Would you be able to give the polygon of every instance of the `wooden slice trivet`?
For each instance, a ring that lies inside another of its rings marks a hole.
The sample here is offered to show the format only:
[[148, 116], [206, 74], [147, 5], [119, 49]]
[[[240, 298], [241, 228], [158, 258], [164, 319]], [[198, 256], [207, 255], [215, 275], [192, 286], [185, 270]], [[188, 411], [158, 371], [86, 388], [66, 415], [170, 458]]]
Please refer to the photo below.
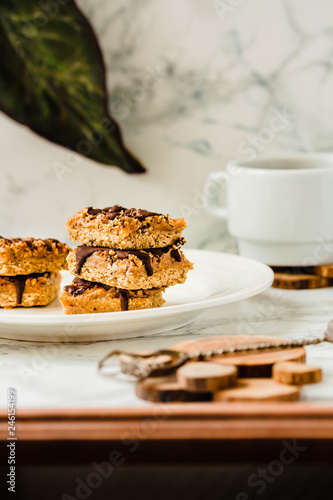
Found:
[[214, 401], [293, 401], [298, 400], [300, 391], [299, 387], [295, 386], [280, 384], [271, 379], [239, 379], [237, 385], [233, 388], [223, 390], [214, 394]]
[[283, 363], [278, 363], [273, 366], [273, 378], [275, 381], [283, 384], [300, 385], [315, 383], [322, 381], [322, 373], [321, 369], [317, 367], [309, 366], [303, 363], [287, 362], [281, 362]]
[[[306, 350], [302, 347], [300, 348], [293, 348], [287, 349], [279, 348], [260, 351], [254, 351], [247, 353], [241, 353], [212, 358], [211, 362], [238, 366], [238, 376], [242, 378], [263, 377], [271, 377], [273, 364], [283, 361], [295, 361], [304, 362], [306, 358]], [[225, 336], [205, 338], [181, 342], [172, 346], [171, 349], [188, 352], [194, 352], [221, 348], [226, 347], [256, 343], [261, 342], [274, 342], [279, 343], [281, 339], [277, 337], [240, 335]]]
[[315, 270], [315, 274], [325, 278], [333, 278], [333, 264], [326, 264], [328, 265], [324, 265], [316, 266]]
[[142, 399], [155, 402], [161, 402], [165, 403], [170, 402], [184, 402], [207, 401], [212, 401], [212, 394], [207, 392], [203, 393], [192, 392], [188, 391], [180, 385], [175, 376], [170, 376], [168, 377], [150, 377], [141, 381], [136, 384], [136, 395]]
[[301, 275], [312, 275], [316, 274], [315, 271], [315, 266], [270, 266], [274, 273], [292, 274]]
[[297, 290], [302, 289], [312, 289], [323, 288], [331, 286], [332, 282], [328, 279], [317, 275], [303, 274], [296, 274], [278, 273], [274, 272], [274, 281], [272, 286], [276, 288]]
[[177, 370], [177, 379], [181, 386], [192, 392], [207, 392], [205, 391], [213, 392], [236, 385], [237, 379], [237, 367], [230, 365], [224, 365], [211, 362], [190, 362]]

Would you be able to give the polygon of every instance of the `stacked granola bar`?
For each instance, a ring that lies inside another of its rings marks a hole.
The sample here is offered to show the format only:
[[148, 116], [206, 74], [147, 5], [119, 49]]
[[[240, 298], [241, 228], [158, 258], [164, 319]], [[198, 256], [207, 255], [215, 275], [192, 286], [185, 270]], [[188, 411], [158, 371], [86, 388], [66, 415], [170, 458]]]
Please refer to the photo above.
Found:
[[75, 277], [73, 283], [65, 288], [60, 298], [66, 314], [94, 313], [158, 307], [163, 305], [162, 293], [166, 287], [185, 282], [187, 273], [193, 266], [186, 258], [179, 248], [186, 242], [180, 235], [186, 226], [184, 219], [173, 219], [168, 215], [137, 209], [129, 209], [116, 205], [105, 209], [83, 208], [67, 221], [67, 228], [70, 239], [78, 241], [82, 244], [74, 249], [67, 257], [69, 270]]
[[24, 307], [41, 306], [49, 304], [57, 295], [59, 291], [61, 278], [59, 271], [67, 268], [66, 258], [70, 250], [69, 246], [54, 239], [14, 238], [9, 239], [0, 237], [0, 306], [8, 309], [20, 306]]

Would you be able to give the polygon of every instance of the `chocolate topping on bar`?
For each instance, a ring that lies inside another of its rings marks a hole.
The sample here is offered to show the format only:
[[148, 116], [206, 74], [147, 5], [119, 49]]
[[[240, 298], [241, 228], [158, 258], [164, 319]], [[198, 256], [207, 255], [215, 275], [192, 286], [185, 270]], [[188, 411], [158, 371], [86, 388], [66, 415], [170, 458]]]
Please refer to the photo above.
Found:
[[74, 296], [80, 295], [86, 291], [88, 289], [93, 288], [95, 284], [91, 282], [75, 277], [70, 285], [64, 286], [64, 290]]
[[55, 240], [49, 239], [45, 239], [43, 240], [46, 246], [47, 246], [47, 250], [51, 252], [53, 251], [52, 242], [56, 242]]
[[123, 259], [127, 258], [130, 254], [134, 255], [140, 259], [145, 267], [148, 276], [152, 276], [153, 274], [153, 270], [152, 266], [151, 259], [148, 253], [143, 252], [139, 250], [115, 250], [116, 254], [119, 259]]
[[22, 303], [22, 299], [25, 288], [26, 280], [27, 280], [27, 276], [21, 275], [17, 276], [16, 276], [13, 281], [14, 281], [16, 290], [16, 299], [17, 305], [21, 305]]
[[[181, 255], [178, 249], [173, 247], [181, 245], [184, 243], [184, 239], [180, 238], [172, 245], [161, 248], [157, 248], [147, 249], [143, 251], [141, 250], [114, 250], [114, 251], [119, 259], [125, 259], [130, 255], [134, 255], [140, 259], [145, 267], [148, 276], [153, 276], [153, 271], [150, 253], [151, 254], [161, 256], [171, 250], [171, 255], [176, 261], [181, 262]], [[82, 245], [76, 249], [76, 263], [75, 273], [80, 274], [83, 266], [88, 257], [97, 251], [109, 251], [112, 249], [105, 247], [93, 247]]]
[[181, 262], [182, 259], [179, 249], [173, 249], [171, 252], [171, 257], [175, 259], [177, 262]]
[[137, 209], [133, 208], [129, 209], [118, 205], [115, 205], [111, 207], [107, 207], [103, 209], [94, 209], [93, 207], [89, 207], [86, 212], [90, 215], [95, 216], [101, 213], [107, 216], [110, 220], [114, 220], [117, 216], [124, 217], [132, 217], [137, 219], [140, 221], [144, 221], [147, 217], [158, 216], [164, 216], [162, 214], [141, 209]]
[[102, 212], [102, 210], [100, 209], [93, 209], [93, 207], [88, 207], [87, 212], [90, 216], [91, 215], [95, 216]]
[[[101, 283], [91, 282], [75, 277], [71, 285], [64, 286], [64, 290], [69, 293], [74, 297], [83, 294], [86, 290], [91, 289], [97, 286], [97, 287], [102, 288], [109, 291], [112, 287]], [[122, 311], [128, 310], [128, 291], [120, 289], [118, 290], [120, 301]]]
[[73, 280], [72, 284], [70, 285], [65, 286], [64, 289], [65, 290], [72, 295], [75, 296], [79, 295], [83, 293], [88, 289], [94, 288], [96, 286], [103, 288], [106, 290], [109, 290], [113, 287], [100, 283], [90, 282], [82, 279], [80, 278], [75, 277]]
[[128, 310], [128, 292], [125, 290], [119, 289], [119, 293], [121, 308], [122, 311], [124, 311]]
[[15, 284], [16, 292], [16, 299], [17, 305], [21, 305], [22, 303], [22, 299], [25, 288], [26, 282], [29, 278], [34, 279], [32, 278], [37, 278], [46, 274], [48, 275], [51, 273], [32, 273], [34, 274], [25, 275], [7, 276], [8, 279]]
[[108, 251], [111, 249], [104, 247], [90, 247], [86, 245], [80, 245], [76, 250], [76, 259], [77, 265], [76, 263], [75, 273], [79, 275], [84, 264], [88, 257], [97, 251]]

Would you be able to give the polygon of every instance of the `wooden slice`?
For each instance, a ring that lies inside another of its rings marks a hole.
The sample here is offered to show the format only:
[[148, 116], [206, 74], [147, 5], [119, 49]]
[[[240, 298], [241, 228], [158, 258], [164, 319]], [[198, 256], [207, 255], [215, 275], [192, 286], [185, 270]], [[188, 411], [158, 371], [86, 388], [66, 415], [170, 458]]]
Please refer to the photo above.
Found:
[[152, 377], [144, 379], [136, 384], [136, 394], [139, 398], [150, 401], [167, 403], [168, 402], [184, 402], [207, 401], [212, 401], [212, 394], [207, 392], [205, 393], [197, 393], [188, 391], [180, 385], [175, 376], [170, 376], [168, 377]]
[[290, 401], [294, 401], [299, 399], [300, 390], [299, 387], [295, 386], [280, 384], [271, 379], [239, 379], [237, 385], [233, 388], [223, 390], [214, 394], [214, 401]]
[[237, 367], [230, 365], [224, 365], [211, 362], [191, 362], [178, 369], [176, 374], [178, 382], [189, 391], [194, 392], [204, 392], [208, 391], [212, 392], [235, 385], [237, 381]]
[[324, 265], [316, 266], [315, 270], [315, 274], [325, 278], [333, 278], [333, 264], [326, 264], [328, 265]]
[[330, 280], [317, 275], [300, 274], [274, 273], [274, 281], [272, 285], [274, 287], [282, 289], [291, 289], [295, 290], [304, 289], [313, 289], [322, 288], [330, 286]]
[[[119, 356], [120, 368], [121, 372], [127, 375], [133, 375], [133, 361], [136, 359], [131, 356], [125, 355], [127, 354], [123, 354]], [[158, 363], [162, 363], [166, 365], [172, 361], [171, 357], [167, 355], [162, 355], [152, 358], [148, 358], [146, 359], [142, 358], [142, 363], [147, 364], [148, 367], [154, 364]], [[162, 368], [155, 370], [154, 375], [160, 377], [168, 374], [167, 368]], [[148, 351], [137, 351], [141, 354], [146, 354]]]
[[316, 274], [315, 271], [315, 266], [270, 266], [274, 272], [275, 273], [291, 274], [302, 275], [312, 275]]
[[[247, 353], [230, 354], [225, 356], [210, 358], [215, 363], [234, 365], [238, 368], [238, 374], [240, 378], [268, 377], [272, 377], [272, 368], [275, 363], [285, 361], [297, 361], [304, 362], [306, 358], [306, 352], [304, 348], [288, 348], [278, 348], [260, 351], [251, 351]], [[194, 352], [238, 345], [242, 345], [263, 342], [276, 342], [277, 344], [282, 340], [278, 337], [238, 335], [232, 336], [224, 336], [204, 338], [181, 342], [172, 346], [171, 349], [188, 352]]]
[[321, 369], [317, 367], [309, 366], [303, 363], [287, 362], [281, 362], [283, 363], [278, 363], [273, 366], [273, 377], [275, 381], [284, 384], [299, 385], [315, 383], [322, 381], [322, 373]]

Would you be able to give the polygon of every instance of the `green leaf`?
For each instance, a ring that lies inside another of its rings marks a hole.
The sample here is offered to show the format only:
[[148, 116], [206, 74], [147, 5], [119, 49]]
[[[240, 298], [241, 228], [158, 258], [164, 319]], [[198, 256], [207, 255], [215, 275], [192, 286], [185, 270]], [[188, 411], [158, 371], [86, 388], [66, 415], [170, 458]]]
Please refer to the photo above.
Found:
[[89, 23], [72, 0], [1, 0], [0, 13], [0, 109], [19, 122], [28, 126], [35, 132], [51, 141], [72, 149], [101, 163], [117, 166], [130, 173], [145, 172], [144, 166], [124, 147], [119, 127], [108, 112], [108, 100], [105, 81], [105, 67], [97, 39]]

